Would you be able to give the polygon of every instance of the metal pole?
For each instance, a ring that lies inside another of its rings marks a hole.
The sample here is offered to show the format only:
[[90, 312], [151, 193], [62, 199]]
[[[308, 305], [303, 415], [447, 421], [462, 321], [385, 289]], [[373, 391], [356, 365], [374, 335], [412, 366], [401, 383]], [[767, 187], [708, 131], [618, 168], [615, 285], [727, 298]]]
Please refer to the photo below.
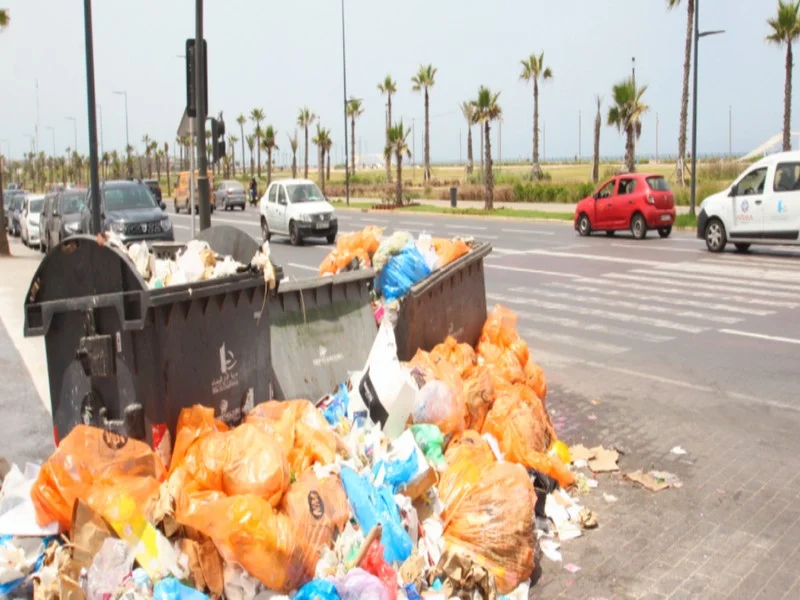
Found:
[[498, 167], [502, 167], [502, 120], [498, 120]]
[[732, 157], [732, 107], [733, 106], [729, 105], [729, 153], [728, 151], [729, 157]]
[[578, 162], [580, 162], [582, 155], [582, 141], [581, 137], [582, 121], [582, 116], [581, 111], [579, 111], [578, 128]]
[[197, 177], [199, 200], [199, 211], [200, 231], [210, 227], [210, 203], [205, 134], [206, 111], [205, 100], [205, 73], [203, 67], [205, 65], [203, 29], [203, 0], [196, 0], [195, 71], [195, 90], [197, 113], [196, 127], [197, 139], [197, 151], [198, 173]]
[[459, 164], [463, 163], [462, 162], [462, 132], [460, 128], [459, 133]]
[[193, 141], [194, 143], [194, 128], [195, 118], [189, 118], [190, 134], [189, 132], [190, 142], [190, 167], [189, 184], [190, 206], [191, 234], [193, 239], [196, 235], [196, 227], [195, 208], [196, 204], [195, 199], [195, 155]]
[[697, 98], [698, 82], [698, 68], [699, 58], [698, 54], [699, 40], [699, 0], [695, 0], [694, 45], [694, 62], [693, 85], [693, 92], [692, 96], [693, 102], [692, 129], [691, 171], [690, 210], [689, 214], [693, 216], [696, 214], [696, 162], [697, 140], [697, 112], [698, 102]]
[[104, 153], [103, 130], [102, 106], [98, 105], [99, 121], [100, 143], [100, 151], [101, 157]]
[[[635, 61], [635, 57], [632, 57], [632, 79], [634, 95], [634, 100], [636, 97], [636, 84]], [[636, 146], [635, 123], [634, 125], [634, 132], [632, 138], [632, 144], [633, 146], [632, 150], [633, 154], [632, 159], [635, 171], [636, 155]]]
[[90, 178], [92, 194], [92, 229], [95, 234], [99, 234], [101, 230], [100, 210], [101, 198], [99, 179], [96, 120], [95, 79], [94, 72], [91, 0], [84, 0], [85, 34], [87, 83], [89, 138], [90, 172]]
[[39, 142], [40, 118], [39, 92], [38, 78], [37, 77], [35, 81], [36, 91], [36, 106], [37, 122], [35, 134], [36, 136], [36, 151], [38, 152], [40, 147]]
[[658, 163], [659, 161], [659, 145], [658, 147], [659, 140], [658, 135], [659, 137], [659, 116], [657, 112], [656, 114], [656, 143], [655, 162]]
[[415, 167], [416, 167], [416, 159], [415, 144], [416, 140], [415, 133], [415, 120], [413, 117], [412, 119], [412, 162]]
[[[348, 207], [350, 204], [350, 183], [348, 159], [347, 106], [346, 64], [345, 26], [344, 0], [341, 0], [342, 32], [342, 45], [343, 67], [343, 104], [344, 126], [344, 147], [345, 157], [344, 161], [345, 169], [345, 179], [346, 201]], [[353, 139], [350, 143], [354, 143]]]
[[543, 145], [542, 158], [544, 162], [546, 159], [546, 124], [544, 120], [542, 122], [542, 127]]

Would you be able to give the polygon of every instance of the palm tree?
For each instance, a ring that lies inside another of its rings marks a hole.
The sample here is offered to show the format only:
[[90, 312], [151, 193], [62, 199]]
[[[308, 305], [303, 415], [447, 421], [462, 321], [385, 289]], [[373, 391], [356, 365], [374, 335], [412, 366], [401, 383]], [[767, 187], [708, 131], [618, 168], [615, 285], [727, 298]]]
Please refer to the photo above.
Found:
[[235, 151], [235, 146], [239, 139], [238, 137], [231, 133], [228, 137], [228, 141], [230, 148], [232, 171], [233, 178], [236, 176]]
[[240, 114], [235, 121], [240, 125], [241, 143], [241, 148], [242, 152], [241, 156], [242, 164], [242, 172], [245, 173], [246, 172], [245, 163], [245, 142], [246, 138], [245, 136], [243, 127], [247, 120], [243, 114]]
[[490, 134], [490, 125], [491, 121], [499, 119], [502, 115], [502, 109], [498, 103], [499, 93], [492, 93], [486, 86], [481, 86], [478, 92], [478, 98], [474, 101], [475, 111], [475, 116], [477, 121], [483, 123], [485, 146], [486, 195], [485, 206], [485, 210], [493, 210], [493, 179]]
[[521, 80], [529, 81], [533, 83], [533, 98], [534, 102], [533, 123], [533, 144], [532, 167], [532, 176], [540, 179], [543, 173], [539, 161], [539, 80], [545, 81], [551, 79], [553, 76], [552, 70], [544, 65], [544, 54], [540, 53], [539, 57], [533, 54], [526, 59], [521, 61], [522, 69], [520, 76]]
[[289, 140], [292, 153], [292, 179], [296, 178], [297, 174], [297, 151], [299, 146], [299, 142], [296, 133], [293, 137], [289, 137]]
[[311, 141], [317, 146], [318, 152], [318, 169], [320, 186], [324, 194], [325, 181], [324, 174], [324, 152], [325, 142], [324, 140], [325, 130], [321, 128], [319, 124], [317, 124], [316, 130], [316, 134]]
[[468, 131], [467, 142], [467, 174], [472, 174], [473, 170], [473, 154], [472, 131], [472, 127], [475, 123], [475, 116], [474, 106], [471, 102], [465, 101], [460, 104], [460, 107], [462, 114], [467, 122]]
[[304, 129], [304, 137], [305, 141], [304, 152], [304, 178], [308, 179], [309, 161], [309, 127], [317, 118], [315, 114], [311, 112], [307, 106], [303, 106], [298, 113], [297, 124]]
[[[388, 147], [388, 131], [392, 126], [392, 95], [397, 92], [397, 84], [388, 74], [383, 81], [377, 85], [379, 91], [387, 96], [386, 144]], [[386, 168], [387, 182], [391, 184], [391, 152], [386, 159]]]
[[346, 114], [350, 117], [351, 123], [351, 172], [354, 174], [356, 170], [355, 155], [355, 149], [356, 145], [355, 140], [355, 120], [362, 115], [364, 111], [361, 99], [351, 97], [348, 101], [346, 107]]
[[800, 37], [800, 0], [796, 3], [792, 0], [778, 0], [778, 12], [775, 18], [768, 19], [767, 23], [773, 31], [766, 37], [767, 41], [778, 45], [786, 45], [784, 104], [783, 133], [783, 151], [791, 151], [791, 135], [790, 131], [791, 123], [792, 74], [793, 60], [792, 44]]
[[323, 148], [324, 152], [324, 157], [326, 157], [326, 172], [327, 170], [326, 178], [329, 182], [330, 178], [330, 161], [331, 151], [333, 144], [331, 136], [331, 129], [326, 129], [325, 131]]
[[431, 178], [430, 157], [430, 138], [429, 115], [429, 89], [435, 85], [436, 68], [429, 64], [428, 66], [421, 65], [417, 74], [412, 79], [413, 91], [424, 91], [425, 124], [424, 143], [424, 181], [428, 182]]
[[609, 108], [608, 117], [608, 125], [617, 127], [620, 133], [624, 132], [626, 136], [626, 148], [625, 159], [627, 170], [631, 173], [635, 172], [635, 139], [641, 136], [641, 118], [650, 108], [642, 102], [642, 97], [648, 86], [636, 88], [632, 78], [628, 78], [613, 86], [612, 98], [614, 104]]
[[[121, 177], [121, 163], [118, 152], [115, 149], [111, 154], [112, 175], [115, 179]], [[58, 162], [63, 165], [62, 161], [63, 157]], [[63, 178], [63, 171], [62, 176]]]
[[166, 141], [164, 144], [164, 154], [166, 163], [167, 195], [169, 196], [171, 192], [170, 189], [170, 175], [169, 152], [169, 145]]
[[277, 134], [276, 130], [274, 129], [272, 125], [268, 125], [264, 130], [262, 143], [263, 147], [267, 153], [267, 186], [269, 186], [271, 182], [272, 164], [272, 152], [279, 149], [276, 142]]
[[[691, 68], [694, 14], [695, 8], [695, 0], [687, 0], [687, 20], [683, 70], [683, 77], [681, 103], [679, 136], [678, 159], [678, 172], [682, 186], [685, 181], [685, 162], [687, 138], [688, 107], [689, 99], [689, 80]], [[682, 0], [667, 0], [668, 8], [672, 9], [678, 6]]]
[[256, 140], [256, 136], [251, 134], [246, 136], [246, 141], [248, 148], [250, 152], [250, 171], [251, 179], [254, 175], [255, 164], [254, 157], [254, 151]]
[[592, 180], [595, 184], [598, 183], [599, 177], [599, 163], [600, 141], [601, 126], [602, 124], [601, 108], [602, 100], [600, 96], [596, 96], [597, 111], [594, 126], [594, 143]]
[[152, 177], [152, 169], [150, 165], [151, 153], [152, 153], [151, 144], [151, 138], [146, 134], [142, 137], [142, 142], [144, 146], [144, 150], [148, 166], [149, 172], [149, 177]]
[[162, 149], [156, 147], [154, 154], [156, 165], [157, 179], [160, 185], [161, 173], [161, 164], [164, 157], [164, 153]]
[[264, 113], [262, 109], [252, 109], [250, 116], [251, 121], [256, 122], [256, 127], [254, 132], [256, 139], [256, 143], [258, 159], [258, 177], [261, 178], [261, 158], [260, 154], [261, 150], [261, 140], [263, 133], [260, 127], [260, 123], [265, 119]]
[[410, 129], [405, 129], [402, 120], [396, 125], [392, 126], [387, 129], [387, 144], [385, 150], [387, 156], [394, 154], [396, 162], [396, 166], [397, 170], [395, 186], [395, 203], [398, 207], [402, 205], [402, 162], [404, 155], [410, 157], [411, 153], [407, 143], [407, 138], [410, 133]]

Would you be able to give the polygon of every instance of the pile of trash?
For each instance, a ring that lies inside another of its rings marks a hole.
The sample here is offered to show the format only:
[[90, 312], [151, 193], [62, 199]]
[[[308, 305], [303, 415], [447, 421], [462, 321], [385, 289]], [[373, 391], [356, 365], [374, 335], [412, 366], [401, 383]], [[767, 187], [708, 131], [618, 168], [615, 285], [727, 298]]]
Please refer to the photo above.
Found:
[[559, 543], [598, 524], [565, 490], [588, 485], [584, 476], [571, 470], [569, 449], [557, 436], [546, 407], [547, 382], [517, 331], [515, 314], [501, 306], [491, 311], [475, 348], [448, 338], [429, 352], [421, 351], [408, 363], [399, 362], [391, 324], [382, 323], [365, 367], [316, 404], [304, 399], [258, 403], [233, 429], [215, 418], [213, 409], [195, 405], [180, 412], [169, 466], [145, 443], [82, 424], [72, 430], [41, 468], [11, 469], [0, 492], [0, 540], [0, 594], [55, 598], [226, 598], [365, 599], [526, 598], [542, 551], [555, 560]]
[[341, 272], [373, 267], [377, 274], [375, 282], [376, 292], [389, 303], [405, 295], [414, 284], [470, 252], [472, 240], [458, 237], [453, 239], [433, 238], [424, 232], [415, 239], [409, 232], [397, 231], [388, 237], [383, 237], [383, 229], [370, 225], [362, 231], [339, 235], [336, 248], [322, 261], [319, 270], [320, 275], [333, 275]]

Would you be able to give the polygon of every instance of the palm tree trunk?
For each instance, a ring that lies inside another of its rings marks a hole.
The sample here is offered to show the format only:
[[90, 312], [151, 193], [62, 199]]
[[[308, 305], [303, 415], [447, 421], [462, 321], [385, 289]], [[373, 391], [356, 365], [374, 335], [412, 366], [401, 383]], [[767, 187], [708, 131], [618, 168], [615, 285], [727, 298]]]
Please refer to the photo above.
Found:
[[325, 190], [324, 167], [324, 151], [321, 146], [318, 149], [318, 178], [323, 195]]
[[468, 124], [467, 150], [467, 173], [472, 175], [473, 171], [473, 154], [472, 133], [471, 124]]
[[260, 179], [261, 175], [261, 138], [260, 136], [256, 136], [257, 149], [258, 167], [258, 176]]
[[[392, 126], [391, 107], [391, 94], [387, 94], [388, 97], [387, 108], [388, 109], [387, 116], [388, 121], [386, 127], [387, 131], [386, 138], [386, 142], [388, 146], [388, 129]], [[391, 153], [386, 155], [386, 169], [387, 183], [392, 183], [391, 166]]]
[[304, 178], [308, 179], [309, 160], [308, 156], [309, 144], [309, 140], [308, 125], [306, 124], [304, 128], [305, 139], [304, 162]]
[[355, 157], [355, 117], [351, 115], [351, 173], [355, 174], [356, 170]]
[[246, 174], [246, 170], [245, 157], [246, 157], [245, 150], [245, 137], [243, 128], [243, 124], [240, 124], [241, 142], [241, 146], [242, 154], [241, 152], [242, 160], [242, 174]]
[[326, 157], [327, 165], [326, 163], [327, 174], [326, 178], [329, 182], [330, 180], [330, 176], [331, 166], [330, 162], [331, 158], [329, 157], [331, 156], [330, 147], [326, 152]]
[[235, 155], [235, 145], [231, 143], [231, 162], [232, 174], [234, 178], [236, 176]]
[[486, 210], [493, 210], [493, 188], [494, 186], [493, 179], [491, 151], [490, 134], [490, 123], [489, 119], [486, 119], [484, 125], [485, 151], [486, 173], [486, 197], [485, 206]]
[[166, 170], [167, 196], [171, 195], [170, 172], [169, 155], [168, 148], [166, 148]]
[[534, 110], [533, 125], [533, 155], [532, 176], [535, 178], [539, 178], [541, 173], [541, 168], [539, 164], [539, 110], [538, 101], [539, 97], [538, 80], [534, 78], [533, 87]]
[[272, 164], [272, 149], [268, 147], [267, 152], [267, 186], [269, 186], [271, 182]]
[[402, 155], [398, 150], [396, 153], [397, 173], [395, 185], [396, 195], [396, 206], [402, 206]]
[[484, 129], [482, 126], [478, 126], [481, 134], [480, 143], [480, 161], [481, 159], [480, 167], [481, 165], [480, 177], [481, 181], [484, 181], [485, 175], [485, 163], [484, 140]]
[[293, 151], [292, 162], [292, 178], [295, 179], [297, 175], [297, 165], [296, 154], [296, 150]]
[[600, 111], [599, 102], [598, 100], [598, 109], [594, 126], [594, 137], [593, 160], [592, 180], [596, 185], [599, 180], [599, 163], [600, 159], [599, 155], [600, 147], [600, 136], [602, 123], [602, 119]]
[[428, 183], [431, 179], [430, 152], [430, 139], [429, 116], [429, 96], [428, 89], [426, 86], [425, 91], [425, 128], [424, 151], [425, 168], [424, 179]]
[[693, 29], [695, 5], [694, 0], [688, 0], [687, 5], [688, 14], [684, 56], [682, 92], [681, 102], [678, 157], [678, 174], [680, 179], [681, 185], [685, 185], [685, 162], [687, 139], [688, 105], [689, 99], [689, 83], [691, 64], [693, 33]]
[[792, 46], [791, 42], [787, 44], [786, 63], [785, 67], [786, 71], [785, 79], [784, 102], [783, 139], [783, 152], [791, 151], [792, 147], [791, 142], [791, 108], [792, 86], [792, 78], [793, 56]]
[[634, 131], [633, 125], [629, 125], [626, 130], [626, 165], [629, 173], [635, 173], [635, 168]]

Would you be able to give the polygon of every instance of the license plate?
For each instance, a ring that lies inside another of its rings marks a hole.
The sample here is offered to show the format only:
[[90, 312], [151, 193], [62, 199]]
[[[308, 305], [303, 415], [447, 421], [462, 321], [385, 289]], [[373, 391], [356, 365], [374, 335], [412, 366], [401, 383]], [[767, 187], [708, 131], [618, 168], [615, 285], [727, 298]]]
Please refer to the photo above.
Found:
[[661, 218], [662, 221], [669, 221], [671, 220], [671, 216], [669, 215], [662, 215]]
[[315, 229], [327, 229], [328, 225], [326, 222], [319, 222], [315, 223]]

